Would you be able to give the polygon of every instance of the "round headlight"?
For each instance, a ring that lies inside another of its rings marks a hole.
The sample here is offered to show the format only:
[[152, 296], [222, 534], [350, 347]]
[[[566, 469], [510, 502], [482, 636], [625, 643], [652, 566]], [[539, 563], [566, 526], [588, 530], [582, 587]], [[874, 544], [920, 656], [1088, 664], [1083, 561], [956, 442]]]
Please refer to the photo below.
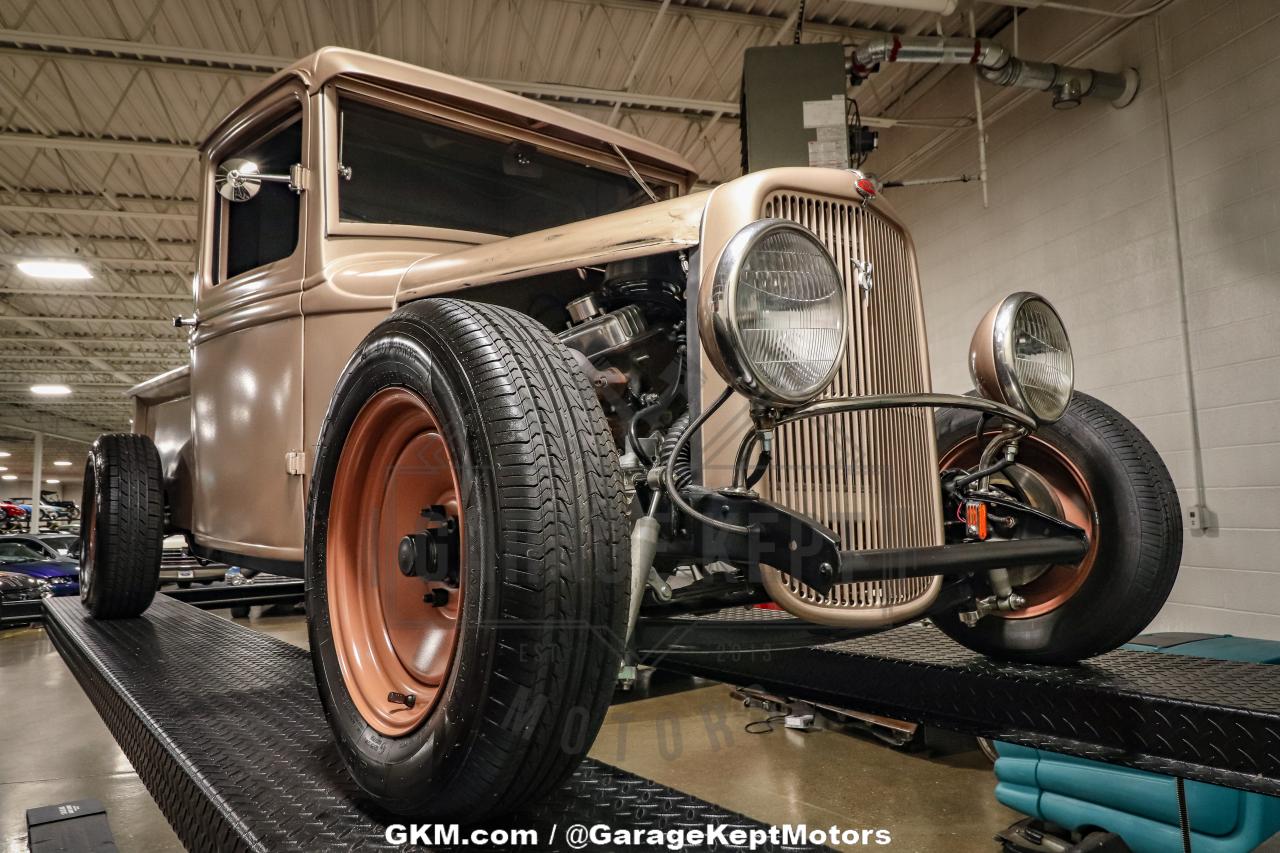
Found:
[[1034, 293], [1020, 292], [1009, 296], [992, 308], [979, 324], [972, 340], [970, 354], [970, 373], [979, 392], [985, 397], [1005, 403], [1029, 414], [1043, 424], [1059, 420], [1065, 412], [1074, 387], [1074, 372], [1071, 346], [1064, 325], [1054, 308], [1042, 297]]
[[701, 336], [713, 364], [726, 381], [740, 393], [778, 406], [793, 407], [808, 402], [824, 390], [838, 370], [846, 344], [846, 309], [843, 280], [832, 258], [821, 242], [807, 229], [787, 220], [760, 219], [743, 228], [730, 240], [720, 258], [704, 309]]

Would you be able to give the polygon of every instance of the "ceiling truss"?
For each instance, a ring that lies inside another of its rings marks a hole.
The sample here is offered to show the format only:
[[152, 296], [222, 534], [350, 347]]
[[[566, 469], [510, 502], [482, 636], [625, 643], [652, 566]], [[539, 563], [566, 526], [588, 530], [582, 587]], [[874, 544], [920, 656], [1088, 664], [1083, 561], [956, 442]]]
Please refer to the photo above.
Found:
[[[737, 176], [740, 53], [753, 46], [790, 42], [802, 7], [798, 0], [429, 0], [151, 0], [130, 4], [75, 0], [0, 2], [0, 196], [0, 424], [30, 422], [71, 435], [126, 426], [131, 404], [117, 390], [185, 360], [186, 336], [171, 326], [172, 315], [190, 313], [199, 190], [197, 144], [217, 120], [270, 75], [319, 45], [339, 44], [385, 54], [465, 76], [514, 93], [557, 104], [679, 150], [713, 183]], [[875, 28], [910, 33], [963, 28], [965, 22], [839, 0], [808, 0], [803, 23], [803, 40], [856, 42]], [[901, 111], [889, 108], [922, 79], [910, 70], [890, 67], [859, 95], [867, 123], [891, 129], [902, 121]], [[35, 282], [14, 268], [23, 259], [73, 256], [92, 267], [94, 282]], [[71, 400], [31, 399], [28, 384], [57, 379], [80, 388]], [[962, 115], [935, 125], [952, 131], [970, 122]], [[981, 6], [980, 28], [995, 19], [996, 11]]]

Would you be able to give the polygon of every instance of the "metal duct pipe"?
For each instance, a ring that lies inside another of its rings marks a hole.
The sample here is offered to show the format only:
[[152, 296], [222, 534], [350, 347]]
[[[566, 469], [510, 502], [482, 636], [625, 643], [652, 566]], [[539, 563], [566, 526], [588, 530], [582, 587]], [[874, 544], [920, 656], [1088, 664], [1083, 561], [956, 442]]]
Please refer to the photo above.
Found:
[[945, 64], [973, 64], [982, 78], [997, 85], [1021, 87], [1053, 92], [1055, 108], [1066, 109], [1078, 106], [1084, 97], [1100, 97], [1110, 101], [1115, 108], [1127, 106], [1136, 95], [1139, 83], [1138, 72], [1132, 68], [1116, 73], [1022, 60], [1013, 56], [999, 43], [986, 39], [951, 37], [902, 36], [881, 32], [855, 47], [852, 62], [852, 72], [863, 77], [868, 76], [877, 64], [884, 62], [903, 62]]
[[1139, 80], [1136, 69], [1128, 68], [1119, 73], [1105, 72], [1050, 63], [1027, 61], [1010, 56], [1006, 63], [998, 68], [979, 65], [978, 72], [981, 77], [998, 85], [1031, 88], [1054, 92], [1053, 106], [1058, 109], [1069, 109], [1079, 105], [1084, 97], [1097, 97], [1110, 101], [1114, 107], [1121, 108], [1131, 103], [1137, 92]]
[[1008, 60], [1008, 53], [997, 43], [988, 40], [953, 37], [901, 36], [890, 33], [881, 33], [871, 36], [855, 48], [853, 56], [853, 70], [861, 76], [869, 75], [874, 67], [883, 62], [909, 62], [914, 63], [1003, 65]]

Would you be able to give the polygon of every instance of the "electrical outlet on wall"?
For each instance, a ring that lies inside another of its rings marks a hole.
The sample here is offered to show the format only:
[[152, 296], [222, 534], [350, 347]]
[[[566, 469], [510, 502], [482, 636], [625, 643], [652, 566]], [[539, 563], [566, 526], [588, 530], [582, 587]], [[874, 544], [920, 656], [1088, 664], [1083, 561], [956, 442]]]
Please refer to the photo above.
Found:
[[1184, 507], [1185, 524], [1187, 528], [1193, 531], [1203, 531], [1209, 528], [1209, 512], [1206, 506], [1197, 504]]

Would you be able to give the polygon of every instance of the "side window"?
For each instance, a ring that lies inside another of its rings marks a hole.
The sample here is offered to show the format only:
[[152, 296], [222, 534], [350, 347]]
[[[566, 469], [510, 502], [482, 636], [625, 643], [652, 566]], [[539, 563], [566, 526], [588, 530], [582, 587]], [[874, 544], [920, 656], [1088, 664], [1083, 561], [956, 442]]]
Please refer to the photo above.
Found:
[[[299, 196], [284, 182], [262, 181], [255, 194], [243, 202], [220, 199], [215, 227], [215, 241], [221, 260], [216, 280], [220, 282], [261, 266], [290, 256], [297, 247], [301, 205]], [[264, 174], [288, 174], [290, 167], [300, 162], [302, 153], [301, 118], [295, 115], [267, 135], [246, 148], [231, 153], [222, 161], [245, 160], [257, 165], [257, 172]]]

